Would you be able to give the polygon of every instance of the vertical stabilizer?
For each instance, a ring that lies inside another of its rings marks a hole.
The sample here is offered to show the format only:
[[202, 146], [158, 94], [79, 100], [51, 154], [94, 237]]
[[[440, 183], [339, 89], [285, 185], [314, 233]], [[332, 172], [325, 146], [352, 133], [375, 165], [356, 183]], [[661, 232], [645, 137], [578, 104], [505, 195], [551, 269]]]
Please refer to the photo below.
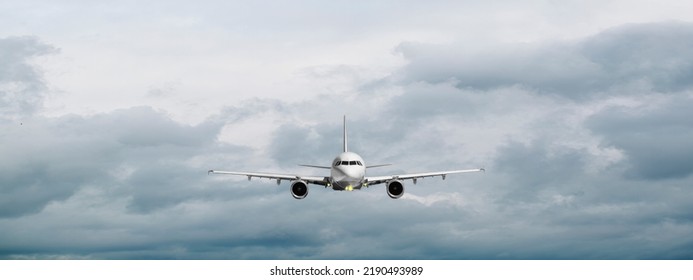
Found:
[[346, 119], [346, 115], [344, 115], [343, 124], [343, 152], [348, 152], [347, 143], [347, 136]]

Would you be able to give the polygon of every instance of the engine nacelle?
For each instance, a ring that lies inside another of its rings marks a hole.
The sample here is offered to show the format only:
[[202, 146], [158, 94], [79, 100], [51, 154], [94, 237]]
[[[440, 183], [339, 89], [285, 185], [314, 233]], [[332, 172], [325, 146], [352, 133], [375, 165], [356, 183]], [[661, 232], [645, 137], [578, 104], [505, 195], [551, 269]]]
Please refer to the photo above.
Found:
[[404, 191], [404, 187], [402, 182], [398, 180], [392, 180], [387, 182], [387, 186], [386, 187], [387, 193], [390, 198], [395, 199], [399, 198], [403, 195]]
[[296, 199], [302, 199], [306, 197], [308, 193], [308, 188], [307, 184], [303, 181], [299, 180], [295, 181], [293, 181], [290, 188], [292, 196]]

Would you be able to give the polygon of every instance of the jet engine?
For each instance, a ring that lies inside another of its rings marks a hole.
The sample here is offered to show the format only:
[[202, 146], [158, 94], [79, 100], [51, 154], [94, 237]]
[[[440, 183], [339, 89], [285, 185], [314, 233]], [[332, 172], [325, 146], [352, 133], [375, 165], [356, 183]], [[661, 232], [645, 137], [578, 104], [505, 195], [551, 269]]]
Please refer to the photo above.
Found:
[[296, 199], [302, 199], [306, 197], [308, 193], [308, 189], [307, 185], [304, 181], [298, 180], [297, 181], [293, 181], [291, 185], [291, 192], [292, 196]]
[[398, 180], [392, 180], [387, 182], [387, 186], [386, 187], [388, 196], [393, 199], [396, 199], [402, 196], [404, 192], [404, 187], [402, 182]]

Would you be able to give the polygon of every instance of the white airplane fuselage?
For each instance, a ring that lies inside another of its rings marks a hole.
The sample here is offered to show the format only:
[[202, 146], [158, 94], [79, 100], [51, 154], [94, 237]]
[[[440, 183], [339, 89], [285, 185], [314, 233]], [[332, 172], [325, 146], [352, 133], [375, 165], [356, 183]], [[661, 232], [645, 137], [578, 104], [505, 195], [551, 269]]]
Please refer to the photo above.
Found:
[[343, 152], [336, 157], [332, 162], [330, 176], [331, 185], [334, 190], [343, 190], [350, 191], [355, 189], [359, 189], [364, 185], [365, 171], [366, 168], [362, 158], [358, 154], [351, 152]]

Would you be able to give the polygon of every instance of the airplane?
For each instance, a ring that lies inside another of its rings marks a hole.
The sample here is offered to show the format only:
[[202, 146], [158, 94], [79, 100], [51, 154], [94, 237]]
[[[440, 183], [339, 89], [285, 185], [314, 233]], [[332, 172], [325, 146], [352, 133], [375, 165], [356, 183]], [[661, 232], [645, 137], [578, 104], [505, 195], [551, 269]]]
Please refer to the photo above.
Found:
[[404, 193], [404, 185], [402, 181], [407, 180], [412, 180], [415, 185], [418, 179], [428, 177], [440, 176], [444, 181], [448, 174], [485, 171], [484, 168], [405, 174], [398, 175], [378, 176], [366, 176], [366, 169], [371, 168], [386, 166], [391, 164], [384, 164], [367, 166], [362, 158], [358, 154], [348, 151], [347, 138], [346, 116], [344, 116], [343, 131], [343, 152], [338, 155], [332, 162], [331, 166], [321, 166], [300, 164], [300, 166], [330, 170], [330, 176], [323, 177], [255, 172], [243, 172], [229, 171], [209, 170], [207, 174], [225, 174], [247, 176], [249, 181], [254, 177], [276, 180], [277, 185], [280, 185], [282, 180], [287, 180], [291, 181], [291, 185], [290, 189], [292, 196], [296, 199], [302, 199], [306, 197], [308, 193], [308, 184], [322, 185], [326, 188], [331, 188], [336, 191], [350, 191], [357, 190], [374, 185], [385, 183], [388, 196], [393, 199], [400, 198]]

